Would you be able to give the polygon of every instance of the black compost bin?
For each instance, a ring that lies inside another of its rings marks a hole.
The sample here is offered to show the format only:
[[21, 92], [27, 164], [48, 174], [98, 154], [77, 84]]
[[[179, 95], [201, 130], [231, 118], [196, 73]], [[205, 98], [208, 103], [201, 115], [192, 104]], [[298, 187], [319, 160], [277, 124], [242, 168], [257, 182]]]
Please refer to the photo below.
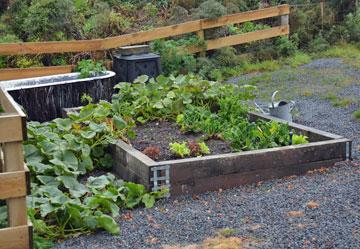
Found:
[[115, 78], [117, 83], [122, 82], [133, 82], [138, 76], [143, 75], [147, 75], [151, 78], [152, 77], [156, 77], [161, 74], [160, 56], [156, 54], [152, 53], [145, 53], [143, 54], [125, 55], [117, 54], [114, 56], [113, 63], [113, 70], [116, 74]]

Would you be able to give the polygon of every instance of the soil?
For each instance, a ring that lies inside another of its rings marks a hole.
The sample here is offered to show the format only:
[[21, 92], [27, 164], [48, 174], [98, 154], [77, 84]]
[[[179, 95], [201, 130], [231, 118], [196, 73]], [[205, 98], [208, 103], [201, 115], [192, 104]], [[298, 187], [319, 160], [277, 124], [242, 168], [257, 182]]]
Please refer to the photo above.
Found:
[[[207, 137], [203, 134], [199, 133], [185, 133], [180, 130], [177, 124], [166, 121], [156, 121], [140, 125], [139, 125], [134, 129], [137, 135], [135, 139], [130, 141], [136, 150], [143, 151], [148, 147], [158, 147], [160, 150], [160, 154], [157, 161], [162, 161], [176, 159], [180, 159], [174, 155], [170, 152], [169, 143], [178, 142], [180, 143], [184, 141], [194, 140], [196, 141], [203, 140]], [[232, 152], [229, 144], [221, 140], [215, 139], [209, 139], [204, 142], [209, 148], [212, 155], [223, 154]]]

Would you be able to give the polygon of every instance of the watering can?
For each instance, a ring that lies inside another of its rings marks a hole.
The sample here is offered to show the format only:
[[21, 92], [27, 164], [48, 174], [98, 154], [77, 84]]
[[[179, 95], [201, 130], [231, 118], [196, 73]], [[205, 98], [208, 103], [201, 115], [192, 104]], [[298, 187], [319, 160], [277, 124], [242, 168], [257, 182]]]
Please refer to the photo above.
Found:
[[292, 122], [293, 120], [291, 112], [295, 106], [295, 102], [294, 101], [290, 101], [288, 102], [283, 100], [279, 102], [275, 102], [275, 98], [278, 91], [275, 91], [272, 95], [272, 100], [268, 107], [269, 111], [269, 113], [267, 113], [264, 111], [255, 103], [258, 108], [265, 114], [281, 119], [285, 120], [289, 122]]

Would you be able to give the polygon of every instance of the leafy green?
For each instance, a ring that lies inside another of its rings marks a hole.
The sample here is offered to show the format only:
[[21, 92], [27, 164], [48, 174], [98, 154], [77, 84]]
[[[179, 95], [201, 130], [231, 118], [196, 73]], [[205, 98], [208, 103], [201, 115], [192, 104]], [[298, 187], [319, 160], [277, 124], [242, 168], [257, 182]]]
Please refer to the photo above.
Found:
[[87, 78], [92, 76], [96, 76], [106, 71], [106, 69], [102, 64], [101, 62], [96, 62], [92, 60], [82, 60], [78, 62], [76, 69], [76, 71], [80, 72], [80, 74], [79, 78]]
[[198, 144], [200, 148], [201, 153], [205, 155], [208, 154], [210, 154], [210, 151], [209, 147], [204, 143], [206, 142], [202, 142], [198, 143]]
[[190, 155], [190, 150], [187, 146], [187, 144], [186, 142], [180, 143], [178, 143], [174, 142], [176, 143], [171, 143], [169, 144], [170, 150], [173, 154], [182, 158], [183, 158]]
[[307, 136], [302, 135], [298, 135], [294, 134], [292, 138], [292, 144], [295, 145], [301, 144], [305, 144], [309, 143], [308, 138]]

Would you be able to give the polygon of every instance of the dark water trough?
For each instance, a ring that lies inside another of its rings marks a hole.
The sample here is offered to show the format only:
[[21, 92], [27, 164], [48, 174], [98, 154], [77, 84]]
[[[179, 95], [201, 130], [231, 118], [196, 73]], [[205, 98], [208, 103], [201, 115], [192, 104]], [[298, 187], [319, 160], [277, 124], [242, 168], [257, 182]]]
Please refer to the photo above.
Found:
[[113, 93], [114, 79], [115, 73], [111, 71], [107, 71], [97, 76], [86, 78], [79, 78], [79, 73], [73, 73], [25, 79], [8, 81], [4, 81], [0, 83], [0, 86], [10, 94], [18, 104], [22, 106], [25, 110], [29, 120], [43, 122], [48, 121], [61, 116], [62, 108], [67, 108], [81, 106], [81, 98], [85, 93], [91, 96], [95, 102], [102, 100], [110, 100]]

